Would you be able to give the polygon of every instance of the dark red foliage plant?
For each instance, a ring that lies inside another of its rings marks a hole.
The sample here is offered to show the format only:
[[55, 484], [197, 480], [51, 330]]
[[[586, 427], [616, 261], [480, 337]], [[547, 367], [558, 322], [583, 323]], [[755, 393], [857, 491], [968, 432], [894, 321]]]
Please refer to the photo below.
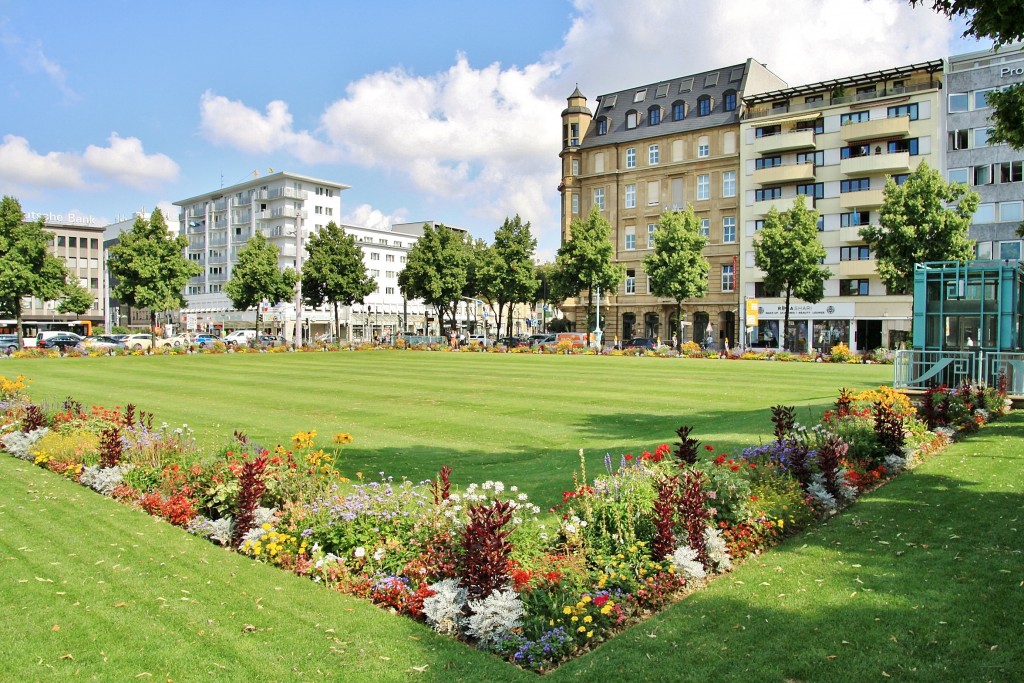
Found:
[[845, 417], [849, 415], [853, 404], [853, 395], [850, 389], [844, 387], [840, 389], [839, 395], [835, 403], [837, 417]]
[[47, 426], [45, 413], [41, 407], [35, 404], [28, 404], [25, 409], [24, 415], [22, 419], [21, 427], [21, 431], [27, 434], [42, 427]]
[[469, 520], [462, 532], [462, 552], [461, 565], [462, 583], [466, 588], [470, 599], [483, 599], [510, 582], [509, 563], [512, 547], [508, 539], [511, 530], [504, 528], [511, 519], [513, 511], [510, 502], [495, 500], [488, 505], [480, 504], [469, 505], [468, 512]]
[[439, 505], [444, 501], [449, 499], [451, 486], [450, 477], [453, 469], [449, 466], [445, 465], [440, 469], [438, 478], [431, 482], [431, 489], [433, 496], [433, 501], [435, 505]]
[[675, 514], [679, 506], [677, 491], [679, 484], [678, 477], [670, 477], [661, 481], [658, 485], [657, 498], [654, 504], [654, 521], [656, 530], [652, 545], [652, 555], [655, 560], [662, 560], [672, 555], [676, 547], [674, 530]]
[[687, 536], [687, 545], [696, 552], [699, 560], [706, 568], [710, 569], [710, 561], [706, 542], [705, 533], [710, 513], [706, 505], [708, 496], [703, 487], [703, 474], [697, 470], [691, 469], [685, 472], [682, 479], [682, 490], [679, 496], [679, 509]]
[[772, 414], [771, 420], [774, 424], [774, 435], [777, 441], [781, 441], [793, 430], [795, 423], [795, 408], [791, 406], [776, 405], [771, 408]]
[[243, 541], [245, 536], [253, 526], [255, 513], [267, 488], [263, 476], [267, 461], [264, 453], [253, 459], [247, 459], [242, 466], [242, 470], [239, 479], [239, 490], [234, 517], [231, 541], [233, 547], [239, 547]]
[[681, 440], [676, 446], [675, 455], [679, 462], [679, 466], [682, 467], [695, 464], [698, 459], [698, 449], [700, 445], [700, 441], [691, 437], [690, 434], [693, 430], [693, 426], [682, 426], [675, 431]]
[[115, 425], [104, 429], [100, 432], [99, 445], [99, 463], [101, 467], [106, 468], [114, 467], [120, 463], [123, 455], [124, 446], [121, 436], [121, 430], [120, 426]]
[[884, 448], [886, 453], [902, 456], [905, 439], [902, 417], [891, 406], [880, 401], [874, 404], [874, 431], [880, 443]]
[[819, 448], [817, 452], [818, 465], [825, 479], [824, 485], [827, 491], [834, 497], [837, 502], [841, 501], [839, 487], [839, 473], [842, 466], [841, 461], [846, 456], [849, 447], [839, 435], [834, 434], [829, 436]]

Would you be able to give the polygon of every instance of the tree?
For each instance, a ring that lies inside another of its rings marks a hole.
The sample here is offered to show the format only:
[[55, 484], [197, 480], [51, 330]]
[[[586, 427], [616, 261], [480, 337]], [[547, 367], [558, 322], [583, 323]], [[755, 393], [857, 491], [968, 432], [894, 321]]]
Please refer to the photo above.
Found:
[[512, 220], [506, 218], [501, 227], [496, 230], [493, 247], [495, 270], [491, 275], [491, 291], [498, 306], [498, 325], [501, 329], [501, 311], [504, 306], [508, 306], [507, 335], [512, 336], [513, 310], [515, 304], [529, 301], [538, 287], [539, 283], [535, 274], [533, 264], [537, 241], [532, 235], [530, 222], [523, 223], [518, 213]]
[[0, 203], [0, 313], [16, 317], [19, 346], [24, 336], [23, 321], [23, 297], [35, 297], [47, 301], [55, 300], [67, 290], [68, 272], [62, 260], [49, 252], [48, 248], [54, 236], [44, 229], [44, 219], [26, 223], [20, 203], [14, 197], [4, 196]]
[[594, 206], [586, 220], [575, 218], [570, 225], [570, 238], [563, 243], [556, 255], [558, 279], [556, 290], [564, 298], [577, 296], [584, 290], [588, 290], [588, 321], [592, 319], [594, 290], [598, 288], [606, 292], [613, 292], [623, 280], [625, 273], [623, 267], [612, 264], [613, 248], [611, 240], [611, 225]]
[[[466, 282], [461, 295], [465, 299], [483, 299], [496, 315], [496, 320], [499, 326], [501, 322], [501, 307], [495, 308], [495, 292], [496, 274], [500, 267], [495, 250], [482, 239], [474, 239], [467, 236], [466, 245], [468, 257], [466, 272]], [[478, 329], [473, 334], [480, 333]]]
[[827, 254], [817, 237], [818, 212], [808, 208], [803, 195], [798, 195], [792, 208], [782, 214], [773, 206], [765, 218], [763, 227], [754, 243], [755, 265], [765, 273], [764, 284], [767, 289], [784, 293], [785, 303], [784, 324], [780, 340], [785, 338], [789, 328], [789, 309], [792, 296], [812, 304], [821, 300], [824, 295], [824, 283], [832, 273], [820, 264]]
[[654, 252], [644, 258], [643, 267], [649, 278], [651, 291], [656, 296], [673, 298], [677, 304], [676, 320], [682, 320], [682, 302], [686, 299], [699, 298], [706, 295], [708, 288], [709, 262], [702, 252], [708, 241], [700, 232], [700, 219], [695, 215], [692, 205], [687, 205], [686, 211], [666, 211], [660, 216], [658, 226], [654, 233], [655, 243]]
[[970, 191], [962, 184], [945, 182], [938, 170], [930, 167], [923, 161], [902, 185], [897, 185], [890, 177], [887, 181], [878, 225], [861, 227], [860, 234], [878, 260], [878, 272], [890, 291], [903, 293], [912, 290], [915, 264], [930, 261], [966, 261], [974, 257], [973, 242], [967, 237], [972, 218], [979, 205], [979, 194]]
[[58, 305], [57, 309], [59, 313], [74, 313], [78, 315], [82, 315], [88, 311], [93, 304], [95, 299], [88, 289], [75, 282], [69, 276], [63, 295]]
[[295, 286], [299, 278], [294, 269], [289, 267], [283, 270], [279, 269], [278, 262], [279, 251], [277, 246], [269, 242], [262, 232], [257, 231], [238, 253], [237, 263], [233, 266], [231, 278], [225, 285], [225, 292], [235, 308], [239, 310], [256, 309], [256, 330], [260, 331], [260, 314], [259, 305], [265, 300], [272, 306], [291, 298], [295, 292]]
[[543, 328], [543, 332], [548, 332], [547, 319], [547, 310], [549, 302], [553, 302], [557, 304], [561, 302], [554, 290], [554, 282], [557, 277], [557, 266], [553, 263], [537, 264], [534, 268], [535, 277], [538, 279], [538, 286], [535, 291], [534, 302], [540, 301], [541, 305]]
[[118, 281], [112, 292], [114, 298], [129, 306], [149, 309], [152, 333], [156, 334], [157, 313], [182, 307], [185, 303], [183, 292], [189, 279], [202, 273], [202, 266], [189, 261], [182, 255], [189, 242], [184, 235], [175, 237], [169, 231], [160, 209], [154, 209], [148, 221], [139, 215], [129, 231], [122, 233], [118, 244], [109, 249], [108, 268], [111, 277]]
[[420, 298], [437, 309], [441, 328], [447, 312], [453, 328], [455, 324], [455, 313], [468, 281], [468, 270], [470, 258], [470, 250], [462, 237], [443, 224], [432, 225], [428, 223], [424, 225], [423, 233], [408, 254], [406, 266], [399, 276], [398, 281], [404, 296], [409, 299]]
[[[1024, 37], [1024, 11], [1019, 0], [909, 0], [912, 6], [931, 4], [932, 9], [945, 15], [951, 19], [958, 17], [967, 19], [968, 27], [963, 35], [981, 40], [992, 39], [997, 47], [1021, 41]], [[995, 125], [988, 137], [989, 144], [1005, 143], [1016, 149], [1024, 149], [1024, 83], [1018, 83], [1001, 92], [993, 92], [988, 95], [988, 102], [993, 111], [990, 119]]]
[[333, 220], [323, 228], [311, 235], [305, 246], [308, 256], [304, 261], [301, 276], [302, 301], [311, 307], [319, 307], [326, 303], [332, 304], [338, 329], [334, 330], [336, 338], [340, 338], [339, 305], [351, 306], [356, 303], [362, 303], [367, 296], [376, 290], [377, 283], [368, 273], [363, 258], [363, 251], [357, 244], [353, 235], [347, 234]]

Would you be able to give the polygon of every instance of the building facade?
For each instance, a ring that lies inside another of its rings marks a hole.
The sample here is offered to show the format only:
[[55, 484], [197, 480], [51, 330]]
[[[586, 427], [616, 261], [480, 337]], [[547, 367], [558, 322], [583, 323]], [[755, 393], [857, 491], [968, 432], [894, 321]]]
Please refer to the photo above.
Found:
[[[740, 277], [743, 300], [756, 299], [759, 307], [758, 324], [744, 326], [749, 346], [775, 347], [781, 343], [795, 351], [827, 350], [841, 341], [859, 352], [908, 341], [912, 320], [912, 294], [889, 293], [877, 275], [877, 261], [858, 234], [861, 227], [877, 221], [887, 175], [900, 183], [925, 159], [934, 168], [944, 167], [942, 82], [943, 60], [929, 62], [745, 96], [743, 120], [740, 129], [740, 183], [743, 188]], [[789, 330], [780, 330], [785, 314], [784, 300], [763, 286], [764, 273], [754, 266], [754, 243], [765, 216], [773, 206], [781, 212], [791, 208], [797, 195], [805, 195], [810, 205], [819, 212], [819, 237], [827, 253], [825, 264], [833, 274], [825, 284], [825, 297], [815, 305], [791, 301]]]
[[947, 180], [966, 184], [980, 195], [980, 205], [970, 230], [971, 238], [977, 240], [977, 259], [1016, 260], [1022, 258], [1022, 243], [1016, 231], [1024, 220], [1024, 151], [1017, 151], [1004, 144], [988, 145], [990, 107], [986, 98], [987, 93], [1024, 81], [1024, 45], [1019, 44], [1002, 48], [951, 56], [948, 60], [945, 78], [946, 90], [945, 94], [947, 139], [945, 160]]
[[[82, 315], [72, 313], [62, 314], [57, 311], [58, 301], [45, 301], [35, 297], [25, 297], [22, 302], [26, 338], [33, 337], [39, 329], [63, 329], [73, 323], [81, 323], [74, 328], [81, 333], [103, 325], [106, 310], [105, 301], [106, 264], [103, 254], [103, 227], [89, 224], [70, 224], [46, 223], [43, 228], [54, 235], [49, 249], [54, 255], [63, 260], [72, 280], [76, 281], [94, 297], [92, 307]], [[15, 323], [14, 319], [0, 320], [0, 328], [13, 331]]]
[[[740, 64], [602, 95], [592, 113], [578, 87], [570, 96], [562, 117], [563, 131], [561, 196], [562, 241], [570, 240], [572, 220], [586, 217], [595, 206], [611, 224], [615, 263], [625, 268], [626, 279], [615, 293], [600, 293], [605, 338], [661, 337], [666, 341], [675, 333], [681, 341], [703, 341], [710, 329], [717, 342], [735, 341], [737, 328], [740, 200], [740, 117], [743, 95], [781, 88], [787, 84], [753, 59]], [[681, 210], [692, 204], [709, 243], [704, 252], [710, 263], [708, 296], [684, 303], [682, 322], [675, 319], [676, 301], [654, 296], [641, 262], [654, 248], [653, 236], [660, 216], [665, 210]], [[566, 301], [565, 310], [579, 332], [588, 328], [585, 293], [576, 301]]]

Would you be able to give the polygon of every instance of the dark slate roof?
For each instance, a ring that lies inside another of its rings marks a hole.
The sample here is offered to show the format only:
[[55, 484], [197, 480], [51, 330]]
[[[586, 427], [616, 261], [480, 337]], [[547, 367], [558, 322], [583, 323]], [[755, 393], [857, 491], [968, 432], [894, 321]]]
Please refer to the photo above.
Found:
[[[581, 144], [581, 148], [589, 148], [668, 135], [673, 133], [686, 132], [739, 123], [739, 107], [742, 96], [741, 87], [745, 77], [746, 62], [730, 66], [632, 88], [599, 96], [592, 121]], [[698, 116], [698, 98], [708, 94], [713, 100], [712, 113], [706, 116]], [[730, 89], [737, 92], [737, 109], [727, 112], [723, 108], [723, 94]], [[677, 100], [687, 103], [687, 116], [681, 121], [672, 121], [672, 107]], [[655, 104], [662, 106], [661, 124], [648, 126], [647, 111]], [[626, 113], [634, 109], [641, 117], [640, 123], [633, 129], [626, 129]], [[607, 134], [597, 136], [597, 122], [602, 116], [608, 119]], [[641, 100], [635, 101], [639, 91], [645, 91]]]

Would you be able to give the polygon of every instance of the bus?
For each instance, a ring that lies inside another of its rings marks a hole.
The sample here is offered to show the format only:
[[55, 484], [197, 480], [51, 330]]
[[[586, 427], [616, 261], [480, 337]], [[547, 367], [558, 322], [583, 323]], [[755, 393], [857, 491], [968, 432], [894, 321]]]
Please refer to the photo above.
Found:
[[[69, 321], [45, 321], [23, 320], [24, 340], [24, 347], [34, 347], [37, 333], [43, 331], [69, 331], [84, 337], [92, 335], [92, 321], [87, 320]], [[18, 334], [17, 321], [13, 319], [2, 319], [0, 323], [0, 334]]]

